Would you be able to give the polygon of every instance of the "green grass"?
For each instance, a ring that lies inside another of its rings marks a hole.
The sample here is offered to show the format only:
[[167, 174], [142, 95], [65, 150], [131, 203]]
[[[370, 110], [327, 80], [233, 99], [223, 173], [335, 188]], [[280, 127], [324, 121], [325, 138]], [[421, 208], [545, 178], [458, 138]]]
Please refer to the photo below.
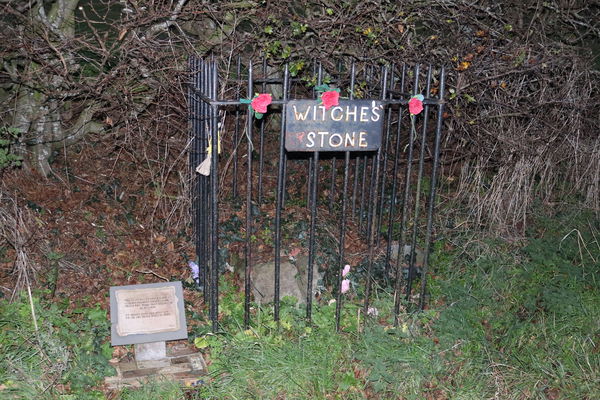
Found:
[[398, 329], [391, 328], [391, 295], [379, 292], [377, 306], [381, 314], [378, 323], [368, 327], [362, 335], [356, 332], [355, 312], [360, 303], [345, 304], [345, 335], [334, 334], [332, 307], [322, 306], [314, 312], [315, 327], [307, 335], [301, 312], [289, 311], [282, 318], [286, 327], [280, 331], [262, 326], [270, 321], [268, 315], [249, 332], [244, 333], [238, 325], [230, 324], [228, 333], [212, 338], [208, 348], [215, 348], [210, 383], [200, 391], [201, 397], [243, 399], [296, 398], [341, 398], [421, 399], [425, 398], [474, 399], [500, 398], [505, 399], [600, 399], [600, 270], [597, 220], [588, 215], [568, 216], [540, 221], [529, 233], [531, 238], [521, 245], [498, 240], [475, 241], [475, 246], [463, 246], [452, 252], [437, 251], [433, 258], [437, 276], [430, 285], [434, 306], [424, 312], [404, 316]]
[[249, 334], [246, 338], [237, 336], [227, 340], [217, 364], [211, 369], [216, 380], [202, 392], [202, 397], [215, 398], [274, 398], [285, 395], [291, 398], [324, 398], [329, 393], [337, 391], [340, 386], [339, 382], [344, 382], [344, 369], [351, 364], [352, 349], [350, 345], [351, 341], [344, 337], [333, 334], [326, 335], [318, 334], [292, 338], [276, 337], [266, 337], [262, 338]]
[[[372, 299], [380, 315], [360, 332], [360, 298], [345, 298], [341, 334], [335, 333], [334, 318], [335, 304], [314, 306], [312, 325], [305, 322], [303, 309], [287, 298], [282, 302], [280, 326], [273, 322], [271, 309], [253, 306], [252, 327], [243, 329], [243, 298], [239, 289], [225, 278], [221, 288], [222, 333], [215, 335], [208, 332], [208, 325], [197, 329], [189, 338], [205, 353], [209, 364], [209, 374], [204, 385], [194, 388], [181, 388], [168, 382], [156, 381], [138, 390], [123, 390], [118, 398], [131, 400], [141, 398], [180, 399], [432, 399], [600, 399], [600, 265], [599, 222], [589, 215], [569, 215], [542, 219], [528, 231], [529, 238], [521, 243], [469, 237], [453, 237], [454, 251], [442, 251], [444, 242], [437, 244], [432, 258], [435, 278], [430, 280], [431, 305], [425, 312], [402, 315], [398, 328], [392, 327], [392, 296], [381, 288]], [[107, 344], [108, 327], [105, 312], [97, 308], [67, 312], [65, 304], [37, 302], [40, 328], [39, 339], [33, 330], [27, 301], [9, 304], [4, 300], [0, 305], [0, 350], [3, 354], [0, 371], [1, 398], [102, 398], [101, 392], [91, 390], [108, 371], [106, 362], [110, 349]], [[189, 318], [201, 318], [202, 314], [193, 313]]]
[[[488, 377], [487, 387], [494, 387], [494, 393], [481, 392], [483, 398], [499, 393], [502, 399], [535, 398], [545, 399], [549, 392], [560, 394], [560, 398], [571, 399], [600, 398], [600, 357], [598, 350], [600, 338], [600, 288], [598, 280], [600, 276], [600, 249], [593, 223], [598, 221], [580, 216], [580, 220], [565, 219], [545, 221], [529, 234], [535, 237], [519, 248], [500, 243], [494, 246], [494, 250], [478, 256], [469, 264], [450, 262], [442, 280], [435, 282], [437, 295], [445, 298], [445, 306], [441, 307], [439, 316], [432, 327], [431, 333], [439, 338], [441, 346], [456, 345], [460, 353], [453, 357], [453, 364], [468, 363], [479, 369], [482, 381]], [[579, 239], [564, 236], [572, 229], [573, 224], [579, 224], [584, 235]], [[447, 389], [454, 392], [453, 385]], [[583, 246], [588, 250], [578, 251]]]
[[104, 376], [114, 372], [107, 362], [113, 352], [106, 338], [109, 328], [106, 312], [97, 306], [93, 308], [83, 308], [67, 311], [69, 300], [51, 303], [35, 298], [34, 303], [39, 331], [35, 330], [29, 302], [24, 297], [15, 302], [0, 301], [0, 388], [0, 399], [54, 399], [63, 393], [65, 387], [69, 387], [69, 393], [77, 399], [92, 399], [103, 398], [102, 393], [94, 388]]
[[178, 383], [165, 380], [157, 379], [147, 383], [140, 388], [134, 389], [125, 389], [121, 391], [119, 399], [124, 400], [148, 400], [152, 399], [169, 400], [178, 400], [184, 398], [184, 391]]

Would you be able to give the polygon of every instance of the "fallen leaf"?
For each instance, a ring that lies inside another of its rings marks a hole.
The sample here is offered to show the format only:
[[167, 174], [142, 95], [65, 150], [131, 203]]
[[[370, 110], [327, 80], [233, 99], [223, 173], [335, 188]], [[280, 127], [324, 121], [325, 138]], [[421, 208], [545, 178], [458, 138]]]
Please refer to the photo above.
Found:
[[464, 61], [460, 63], [457, 68], [458, 71], [463, 71], [467, 70], [470, 66], [471, 63], [467, 61]]

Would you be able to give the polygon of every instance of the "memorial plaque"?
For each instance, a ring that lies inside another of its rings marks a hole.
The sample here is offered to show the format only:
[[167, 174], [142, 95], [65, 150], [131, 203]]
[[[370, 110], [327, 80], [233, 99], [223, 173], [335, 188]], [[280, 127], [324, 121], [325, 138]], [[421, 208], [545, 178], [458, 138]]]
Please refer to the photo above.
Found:
[[384, 118], [384, 107], [382, 102], [373, 100], [340, 100], [338, 105], [326, 110], [314, 100], [295, 100], [287, 102], [286, 120], [285, 147], [287, 151], [309, 152], [322, 151], [372, 151], [380, 149]]
[[110, 287], [112, 329], [111, 330], [111, 341], [112, 345], [133, 344], [182, 339], [187, 338], [187, 330], [183, 305], [183, 295], [181, 282], [164, 283]]
[[177, 305], [177, 299], [174, 286], [165, 286], [167, 287], [128, 290], [119, 289], [115, 290], [118, 314], [117, 333], [121, 336], [125, 336], [135, 334], [145, 334], [177, 331], [179, 328], [179, 319]]

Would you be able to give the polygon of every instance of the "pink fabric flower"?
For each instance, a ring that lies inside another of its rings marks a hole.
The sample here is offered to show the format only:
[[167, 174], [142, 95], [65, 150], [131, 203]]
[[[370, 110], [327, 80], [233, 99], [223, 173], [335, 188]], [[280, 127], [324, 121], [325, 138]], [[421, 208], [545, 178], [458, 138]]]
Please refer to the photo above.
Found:
[[423, 109], [423, 102], [414, 96], [408, 103], [409, 109], [411, 115], [416, 115], [420, 113]]
[[199, 283], [199, 266], [193, 261], [189, 260], [188, 263], [188, 267], [189, 265], [192, 274], [192, 278], [198, 283]]
[[339, 98], [340, 94], [339, 92], [334, 90], [335, 91], [326, 91], [322, 93], [321, 98], [322, 103], [326, 110], [334, 106], [338, 106], [339, 104]]
[[350, 287], [350, 282], [348, 279], [344, 279], [342, 282], [341, 287], [341, 293], [343, 294], [349, 291]]
[[259, 113], [263, 114], [267, 112], [267, 106], [271, 104], [272, 100], [272, 98], [271, 94], [260, 94], [253, 99], [252, 98], [251, 105], [253, 109], [253, 110]]
[[344, 278], [350, 271], [350, 265], [346, 264], [348, 265], [345, 265], [343, 270], [342, 275]]

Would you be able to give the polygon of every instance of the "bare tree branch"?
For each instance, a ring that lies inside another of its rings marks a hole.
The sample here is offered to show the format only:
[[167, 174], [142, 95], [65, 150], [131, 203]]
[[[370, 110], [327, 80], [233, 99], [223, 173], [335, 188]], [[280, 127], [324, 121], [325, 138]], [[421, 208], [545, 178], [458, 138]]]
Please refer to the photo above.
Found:
[[165, 21], [154, 25], [149, 28], [141, 38], [143, 41], [147, 37], [151, 37], [157, 33], [164, 31], [176, 23], [176, 21], [180, 14], [184, 5], [186, 4], [188, 0], [178, 0], [169, 18]]

